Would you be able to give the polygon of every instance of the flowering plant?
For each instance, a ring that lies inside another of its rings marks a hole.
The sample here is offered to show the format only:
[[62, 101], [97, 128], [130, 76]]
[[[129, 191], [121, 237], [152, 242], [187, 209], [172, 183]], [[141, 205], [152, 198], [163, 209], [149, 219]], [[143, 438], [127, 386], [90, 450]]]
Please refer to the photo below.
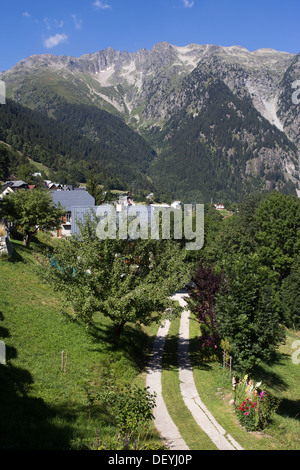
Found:
[[218, 352], [217, 350], [218, 348], [218, 341], [217, 337], [213, 334], [208, 326], [204, 324], [200, 324], [200, 333], [198, 345], [198, 351], [200, 355], [202, 360], [213, 360]]
[[245, 377], [237, 383], [234, 377], [233, 380], [233, 390], [235, 411], [240, 423], [245, 427], [247, 431], [258, 431], [263, 429], [270, 421], [274, 412], [278, 406], [278, 401], [272, 397], [270, 393], [260, 388], [261, 382], [254, 384], [252, 380], [248, 380], [248, 375], [245, 375]]

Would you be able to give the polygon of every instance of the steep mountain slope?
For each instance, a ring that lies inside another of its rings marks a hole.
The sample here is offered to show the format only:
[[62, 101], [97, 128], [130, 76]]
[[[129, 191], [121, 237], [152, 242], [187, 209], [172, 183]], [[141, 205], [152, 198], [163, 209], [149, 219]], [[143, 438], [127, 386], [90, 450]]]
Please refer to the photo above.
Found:
[[[105, 183], [109, 186], [129, 190], [134, 180], [137, 188], [147, 190], [154, 189], [145, 172], [153, 156], [151, 148], [142, 138], [129, 128], [119, 119], [97, 108], [91, 110], [81, 105], [64, 110], [66, 116], [68, 112], [70, 117], [76, 114], [78, 120], [82, 119], [86, 125], [89, 119], [94, 121], [97, 126], [101, 129], [100, 136], [93, 140], [87, 137], [72, 125], [67, 118], [59, 120], [48, 117], [40, 112], [22, 106], [8, 99], [7, 104], [0, 107], [0, 140], [8, 143], [15, 149], [20, 151], [26, 156], [46, 165], [55, 172], [59, 172], [62, 178], [70, 179], [81, 182], [88, 178], [90, 169], [94, 169], [99, 178], [101, 183]], [[93, 131], [90, 126], [89, 131]]]
[[[295, 144], [290, 141], [284, 133], [280, 131], [259, 114], [248, 97], [240, 98], [232, 93], [228, 87], [221, 80], [198, 80], [198, 71], [193, 78], [198, 83], [197, 93], [195, 89], [188, 97], [188, 91], [193, 84], [185, 82], [184, 88], [190, 111], [180, 110], [169, 119], [161, 131], [154, 127], [149, 134], [149, 140], [157, 143], [161, 150], [158, 158], [153, 162], [150, 173], [155, 183], [160, 190], [189, 201], [206, 200], [237, 200], [243, 195], [253, 191], [265, 189], [276, 189], [287, 193], [294, 192], [298, 181], [298, 150]], [[203, 90], [198, 84], [202, 84]]]
[[[274, 188], [293, 193], [299, 188], [300, 106], [292, 103], [292, 83], [300, 77], [300, 56], [268, 49], [251, 52], [239, 46], [225, 47], [214, 45], [200, 45], [192, 44], [185, 47], [177, 47], [167, 43], [158, 43], [150, 50], [143, 49], [133, 53], [116, 51], [111, 48], [77, 58], [73, 57], [46, 55], [29, 57], [0, 76], [6, 83], [9, 97], [23, 105], [41, 110], [73, 127], [83, 135], [93, 139], [101, 139], [102, 130], [93, 114], [92, 107], [105, 110], [123, 119], [125, 123], [145, 137], [158, 154], [148, 172], [163, 192], [167, 192], [175, 197], [228, 198], [236, 198], [241, 193], [255, 189]], [[85, 113], [79, 118], [78, 107], [83, 104], [89, 107], [89, 117]], [[144, 172], [155, 155], [150, 152], [151, 156], [145, 156]]]
[[294, 58], [286, 70], [280, 83], [280, 90], [278, 98], [278, 116], [282, 123], [285, 131], [289, 136], [297, 145], [300, 149], [300, 99], [299, 101], [300, 93], [300, 52]]

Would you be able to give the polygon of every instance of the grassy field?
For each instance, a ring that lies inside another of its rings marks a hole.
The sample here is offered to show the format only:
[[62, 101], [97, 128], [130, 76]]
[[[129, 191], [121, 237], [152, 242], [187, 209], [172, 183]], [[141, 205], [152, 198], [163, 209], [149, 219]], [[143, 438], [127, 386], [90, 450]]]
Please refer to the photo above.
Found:
[[[134, 383], [141, 385], [141, 375], [144, 370], [153, 339], [142, 330], [128, 325], [123, 338], [118, 347], [113, 347], [110, 341], [111, 326], [109, 322], [102, 319], [91, 334], [78, 324], [68, 322], [60, 312], [61, 306], [61, 297], [40, 281], [35, 269], [34, 252], [37, 247], [34, 243], [31, 250], [25, 250], [19, 242], [13, 242], [16, 252], [13, 261], [0, 260], [0, 280], [1, 286], [0, 309], [0, 338], [5, 342], [7, 364], [0, 367], [0, 406], [1, 410], [0, 435], [0, 449], [50, 450], [91, 448], [99, 440], [109, 441], [117, 432], [113, 417], [105, 412], [95, 399], [98, 390], [105, 381], [115, 379], [119, 384]], [[64, 360], [62, 370], [62, 351]], [[154, 435], [154, 443], [158, 437]]]
[[[49, 286], [42, 282], [36, 270], [36, 261], [41, 245], [33, 242], [31, 250], [24, 249], [19, 241], [13, 241], [16, 252], [12, 260], [0, 259], [0, 339], [6, 343], [7, 364], [0, 367], [0, 449], [51, 450], [96, 448], [99, 442], [109, 443], [117, 433], [114, 417], [97, 402], [97, 393], [106, 382], [111, 381], [120, 385], [129, 383], [144, 386], [146, 368], [157, 326], [153, 325], [146, 329], [127, 326], [120, 344], [115, 348], [111, 342], [111, 324], [102, 317], [93, 331], [87, 331], [83, 326], [68, 322], [61, 312], [62, 294], [54, 293]], [[300, 375], [300, 365], [292, 362], [293, 342], [300, 338], [298, 333], [287, 331], [287, 343], [279, 348], [277, 363], [259, 368], [255, 379], [263, 381], [271, 392], [281, 400], [279, 408], [273, 422], [261, 433], [248, 433], [239, 425], [230, 402], [231, 396], [231, 382], [226, 372], [216, 362], [202, 363], [197, 354], [198, 324], [190, 320], [190, 350], [195, 382], [202, 400], [218, 421], [246, 450], [300, 450], [300, 397], [299, 393]], [[162, 378], [164, 398], [171, 416], [191, 450], [215, 450], [214, 446], [204, 432], [200, 430], [186, 408], [180, 395], [177, 358], [179, 319], [171, 323], [165, 347]], [[154, 447], [160, 444], [158, 436], [152, 426], [149, 438]]]

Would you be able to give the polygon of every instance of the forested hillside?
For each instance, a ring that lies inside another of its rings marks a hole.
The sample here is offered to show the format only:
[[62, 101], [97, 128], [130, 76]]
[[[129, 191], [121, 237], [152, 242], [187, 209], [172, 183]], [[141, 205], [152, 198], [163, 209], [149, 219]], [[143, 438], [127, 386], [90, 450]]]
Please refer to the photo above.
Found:
[[207, 82], [195, 76], [194, 80], [202, 84], [203, 89], [199, 86], [198, 90], [185, 83], [185, 99], [189, 101], [190, 107], [189, 114], [185, 109], [174, 114], [162, 129], [154, 128], [148, 134], [149, 140], [160, 148], [160, 156], [152, 165], [150, 174], [158, 188], [183, 199], [195, 201], [199, 200], [209, 202], [212, 198], [215, 202], [226, 199], [237, 201], [244, 195], [257, 190], [265, 189], [269, 190], [276, 189], [286, 193], [295, 193], [296, 184], [284, 177], [285, 159], [293, 158], [294, 164], [298, 169], [297, 148], [285, 135], [260, 115], [249, 99], [236, 97], [223, 82], [207, 78]]
[[[0, 140], [5, 142], [13, 148], [35, 161], [43, 164], [56, 174], [60, 183], [76, 182], [85, 182], [91, 169], [94, 169], [98, 181], [112, 188], [129, 189], [134, 180], [136, 188], [151, 190], [152, 186], [145, 174], [148, 164], [154, 156], [151, 149], [140, 136], [130, 129], [119, 119], [101, 110], [91, 110], [84, 106], [60, 108], [57, 112], [59, 121], [44, 114], [24, 107], [8, 99], [7, 104], [0, 107]], [[13, 161], [9, 166], [7, 162], [0, 165], [3, 179], [9, 176], [10, 170], [15, 170]]]

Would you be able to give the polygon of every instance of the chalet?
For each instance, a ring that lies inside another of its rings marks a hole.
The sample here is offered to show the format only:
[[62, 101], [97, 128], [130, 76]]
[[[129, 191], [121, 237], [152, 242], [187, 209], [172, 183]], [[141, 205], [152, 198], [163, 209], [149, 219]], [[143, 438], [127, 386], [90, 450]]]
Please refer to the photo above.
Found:
[[60, 204], [65, 210], [65, 214], [62, 220], [62, 224], [61, 228], [56, 235], [59, 237], [64, 236], [71, 236], [72, 232], [72, 219], [73, 221], [73, 226], [75, 222], [73, 217], [75, 209], [77, 212], [82, 208], [93, 208], [95, 205], [95, 199], [85, 190], [81, 191], [69, 190], [54, 190], [49, 192], [50, 193], [55, 204]]
[[215, 207], [217, 210], [221, 210], [224, 209], [224, 205], [220, 203], [219, 203], [215, 205]]
[[1, 200], [7, 195], [14, 192], [12, 188], [9, 186], [7, 187], [3, 187], [0, 194], [0, 200]]
[[48, 186], [48, 187], [50, 191], [57, 190], [63, 190], [63, 186], [59, 184], [55, 183], [50, 183]]
[[29, 189], [29, 185], [23, 181], [19, 180], [17, 181], [6, 181], [2, 187], [1, 189], [0, 198], [1, 200], [7, 195], [18, 190], [23, 189], [27, 190]]
[[21, 180], [17, 180], [15, 181], [6, 181], [3, 187], [3, 189], [9, 187], [14, 191], [16, 191], [22, 189], [28, 190], [29, 188], [28, 184], [25, 182]]

